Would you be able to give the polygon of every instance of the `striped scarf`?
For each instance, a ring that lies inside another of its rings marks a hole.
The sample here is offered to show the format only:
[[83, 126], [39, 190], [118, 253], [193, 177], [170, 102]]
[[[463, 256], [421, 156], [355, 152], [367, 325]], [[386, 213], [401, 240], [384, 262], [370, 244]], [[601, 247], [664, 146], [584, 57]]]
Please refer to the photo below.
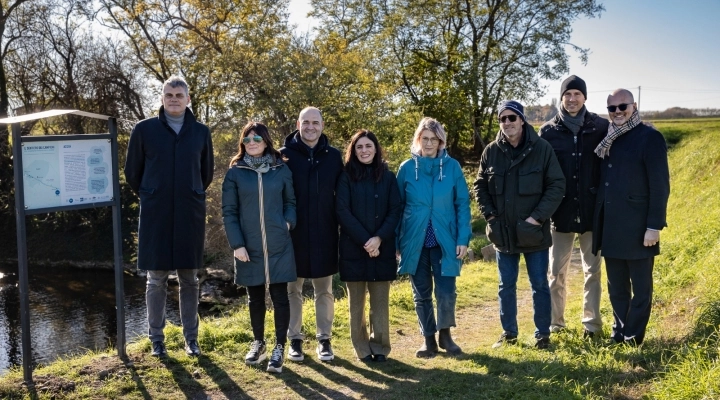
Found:
[[637, 109], [635, 109], [630, 117], [625, 124], [618, 126], [613, 123], [610, 124], [607, 135], [596, 148], [594, 152], [601, 158], [605, 159], [605, 156], [609, 156], [609, 151], [612, 144], [618, 137], [638, 126], [641, 122]]

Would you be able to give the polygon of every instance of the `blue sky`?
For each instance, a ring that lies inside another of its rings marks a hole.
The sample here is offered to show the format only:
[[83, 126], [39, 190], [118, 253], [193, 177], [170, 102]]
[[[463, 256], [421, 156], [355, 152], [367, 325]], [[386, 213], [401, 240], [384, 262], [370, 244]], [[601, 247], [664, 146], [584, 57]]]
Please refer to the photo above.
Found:
[[[587, 66], [582, 65], [576, 53], [569, 50], [571, 59], [569, 75], [576, 74], [585, 80], [588, 87], [587, 106], [590, 111], [605, 113], [607, 95], [614, 89], [620, 87], [630, 89], [638, 101], [638, 87], [641, 87], [639, 109], [644, 110], [662, 110], [675, 106], [689, 108], [720, 108], [720, 0], [606, 0], [601, 2], [606, 9], [599, 18], [577, 20], [573, 25], [572, 43], [591, 50]], [[305, 18], [310, 9], [309, 0], [290, 0], [290, 22], [296, 24], [300, 30], [309, 30], [314, 23]], [[539, 103], [546, 104], [558, 97], [561, 80], [544, 82], [548, 93]]]

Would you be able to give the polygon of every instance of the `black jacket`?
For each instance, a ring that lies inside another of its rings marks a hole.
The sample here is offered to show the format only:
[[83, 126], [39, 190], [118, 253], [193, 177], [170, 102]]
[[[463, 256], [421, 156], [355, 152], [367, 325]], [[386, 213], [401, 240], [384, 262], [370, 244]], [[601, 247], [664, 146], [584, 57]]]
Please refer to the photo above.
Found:
[[335, 190], [338, 178], [343, 170], [343, 165], [340, 152], [329, 144], [328, 137], [322, 134], [311, 155], [307, 146], [301, 141], [299, 131], [296, 130], [287, 137], [280, 151], [287, 159], [286, 163], [292, 172], [293, 184], [296, 200], [297, 225], [291, 232], [298, 278], [319, 278], [335, 274], [338, 270], [338, 226], [335, 208]]
[[593, 237], [593, 251], [596, 255], [600, 249], [604, 257], [623, 259], [639, 259], [651, 257], [659, 254], [659, 244], [647, 247], [643, 246], [644, 234], [648, 228], [658, 230], [667, 226], [666, 220], [667, 204], [670, 192], [669, 172], [666, 143], [661, 133], [650, 126], [641, 124], [616, 139], [610, 148], [609, 154], [601, 162], [601, 177], [595, 211], [595, 229]]
[[206, 209], [205, 205], [206, 191], [212, 180], [214, 164], [211, 136], [208, 127], [196, 121], [190, 109], [186, 109], [184, 123], [178, 135], [167, 123], [162, 106], [158, 116], [146, 119], [135, 125], [130, 137], [124, 171], [128, 184], [140, 198], [140, 214], [137, 268], [145, 270], [197, 269], [203, 266]]
[[[495, 216], [486, 226], [486, 234], [498, 252], [514, 254], [538, 251], [548, 249], [552, 243], [550, 232], [550, 218], [560, 204], [565, 188], [565, 180], [552, 148], [544, 139], [540, 138], [527, 122], [524, 126], [524, 145], [516, 158], [512, 159], [513, 149], [500, 131], [496, 140], [488, 145], [481, 156], [479, 172], [474, 185], [474, 192], [480, 206], [480, 210], [486, 219]], [[532, 225], [524, 220], [532, 216], [541, 226]]]
[[564, 197], [560, 205], [551, 218], [554, 228], [560, 232], [567, 232], [584, 233], [593, 229], [593, 215], [600, 171], [600, 158], [595, 155], [594, 150], [607, 133], [609, 122], [594, 113], [586, 112], [582, 127], [577, 135], [563, 125], [558, 115], [541, 126], [539, 133], [541, 137], [550, 143], [553, 148], [566, 180]]
[[[386, 169], [379, 183], [375, 181], [374, 175], [356, 182], [352, 181], [346, 172], [341, 175], [337, 188], [336, 209], [341, 230], [339, 246], [340, 254], [340, 277], [342, 281], [388, 281], [396, 279], [397, 267], [396, 257], [395, 232], [402, 210], [397, 180], [392, 172]], [[378, 257], [370, 257], [363, 247], [367, 240], [377, 235], [382, 240]]]

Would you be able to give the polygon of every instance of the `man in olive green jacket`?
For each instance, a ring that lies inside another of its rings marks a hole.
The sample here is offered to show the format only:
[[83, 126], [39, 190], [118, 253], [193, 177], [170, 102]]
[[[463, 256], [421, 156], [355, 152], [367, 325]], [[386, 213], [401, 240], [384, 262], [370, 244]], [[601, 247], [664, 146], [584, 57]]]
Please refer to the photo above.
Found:
[[550, 144], [540, 137], [525, 119], [522, 105], [515, 101], [504, 101], [499, 107], [499, 120], [501, 129], [496, 139], [486, 147], [481, 157], [479, 172], [474, 185], [474, 191], [482, 213], [487, 221], [486, 234], [496, 249], [500, 280], [499, 287], [500, 316], [504, 332], [494, 347], [516, 342], [518, 333], [517, 318], [516, 284], [519, 270], [519, 257], [522, 253], [526, 261], [533, 297], [536, 347], [546, 349], [549, 345], [551, 310], [547, 273], [549, 257], [548, 250], [552, 244], [550, 229], [550, 218], [561, 202], [565, 191], [565, 178]]

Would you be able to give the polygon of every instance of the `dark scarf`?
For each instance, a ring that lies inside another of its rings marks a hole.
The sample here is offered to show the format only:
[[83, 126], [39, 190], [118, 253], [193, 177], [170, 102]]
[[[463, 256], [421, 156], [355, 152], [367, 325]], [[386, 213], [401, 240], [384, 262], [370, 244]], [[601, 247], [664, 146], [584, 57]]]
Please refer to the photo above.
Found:
[[613, 123], [610, 124], [607, 135], [600, 143], [595, 150], [595, 153], [601, 158], [605, 158], [605, 156], [609, 156], [609, 151], [612, 144], [618, 137], [638, 126], [641, 122], [637, 109], [635, 109], [630, 117], [625, 124], [618, 126]]
[[269, 171], [271, 165], [274, 161], [274, 157], [270, 154], [265, 154], [260, 157], [253, 157], [246, 153], [245, 153], [243, 158], [243, 162], [251, 168], [261, 173], [265, 173]]
[[569, 130], [575, 134], [578, 134], [584, 122], [585, 117], [586, 109], [584, 105], [581, 109], [575, 116], [571, 116], [565, 109], [561, 104], [559, 108], [560, 112], [558, 115], [563, 125], [567, 127]]

